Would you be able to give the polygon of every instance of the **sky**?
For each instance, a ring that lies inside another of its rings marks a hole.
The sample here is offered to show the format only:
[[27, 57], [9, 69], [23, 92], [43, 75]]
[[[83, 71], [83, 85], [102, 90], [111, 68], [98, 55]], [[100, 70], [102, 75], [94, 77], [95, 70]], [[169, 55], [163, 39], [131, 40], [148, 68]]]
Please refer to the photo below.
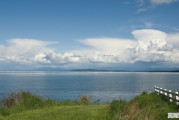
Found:
[[172, 70], [179, 69], [179, 13], [179, 0], [74, 0], [31, 0], [27, 1], [21, 0], [0, 0], [0, 70], [48, 70], [57, 69], [61, 70], [82, 69], [99, 69], [122, 70], [129, 70], [133, 71], [138, 70]]

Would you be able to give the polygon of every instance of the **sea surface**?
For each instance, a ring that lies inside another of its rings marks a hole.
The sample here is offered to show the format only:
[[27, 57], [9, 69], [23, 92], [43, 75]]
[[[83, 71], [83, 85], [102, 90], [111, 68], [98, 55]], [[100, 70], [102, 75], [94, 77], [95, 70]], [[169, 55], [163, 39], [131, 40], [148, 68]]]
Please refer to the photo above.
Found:
[[165, 72], [161, 73], [157, 72], [39, 72], [33, 71], [35, 72], [0, 72], [0, 99], [6, 96], [12, 92], [17, 92], [22, 90], [24, 91], [28, 91], [46, 98], [49, 98], [59, 100], [75, 100], [73, 101], [79, 100], [80, 96], [84, 95], [89, 97], [92, 102], [100, 99], [101, 103], [120, 99], [129, 100], [133, 98], [134, 96], [138, 95], [144, 91], [149, 92], [154, 90], [154, 86], [156, 86], [172, 90], [173, 91], [179, 91], [179, 73]]

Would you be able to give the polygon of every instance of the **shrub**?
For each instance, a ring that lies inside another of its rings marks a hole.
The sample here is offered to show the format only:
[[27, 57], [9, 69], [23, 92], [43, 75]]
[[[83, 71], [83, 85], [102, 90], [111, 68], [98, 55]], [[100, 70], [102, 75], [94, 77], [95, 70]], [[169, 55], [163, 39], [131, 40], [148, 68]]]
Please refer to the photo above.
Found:
[[45, 108], [55, 106], [63, 106], [67, 105], [71, 106], [73, 105], [88, 104], [89, 102], [88, 98], [82, 97], [81, 102], [65, 101], [58, 101], [50, 99], [46, 99], [41, 97], [37, 95], [31, 94], [33, 93], [21, 91], [21, 92], [14, 93], [16, 92], [10, 94], [1, 101], [0, 102], [0, 117], [3, 116], [7, 116], [11, 114], [18, 113], [23, 111], [37, 109], [41, 108]]
[[127, 102], [122, 100], [113, 100], [110, 105], [110, 112], [112, 115], [118, 113], [119, 113], [125, 109], [127, 105]]
[[26, 106], [28, 108], [40, 108], [44, 106], [44, 104], [45, 106], [44, 101], [40, 96], [34, 95], [32, 93], [28, 92], [22, 92], [23, 100], [24, 98], [23, 105]]
[[84, 105], [88, 105], [90, 102], [88, 96], [81, 96], [80, 99], [80, 103]]
[[[10, 109], [9, 109], [5, 107], [0, 107], [0, 115], [5, 116], [7, 116], [11, 114], [11, 113]], [[1, 119], [0, 118], [0, 120], [1, 120]]]
[[2, 102], [3, 102], [3, 106], [7, 107], [11, 107], [22, 103], [23, 101], [23, 97], [21, 93], [11, 93], [10, 95], [5, 98], [4, 98]]

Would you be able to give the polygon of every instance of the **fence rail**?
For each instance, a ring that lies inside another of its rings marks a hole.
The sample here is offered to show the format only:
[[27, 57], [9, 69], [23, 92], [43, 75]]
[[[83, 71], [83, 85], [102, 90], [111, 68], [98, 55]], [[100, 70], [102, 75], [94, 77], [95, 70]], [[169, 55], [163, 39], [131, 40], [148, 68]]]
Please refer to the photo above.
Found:
[[154, 88], [154, 91], [158, 94], [164, 95], [165, 96], [169, 98], [170, 100], [170, 102], [176, 102], [177, 105], [179, 105], [179, 93], [177, 92], [173, 92], [170, 90], [165, 89], [157, 87], [156, 85]]

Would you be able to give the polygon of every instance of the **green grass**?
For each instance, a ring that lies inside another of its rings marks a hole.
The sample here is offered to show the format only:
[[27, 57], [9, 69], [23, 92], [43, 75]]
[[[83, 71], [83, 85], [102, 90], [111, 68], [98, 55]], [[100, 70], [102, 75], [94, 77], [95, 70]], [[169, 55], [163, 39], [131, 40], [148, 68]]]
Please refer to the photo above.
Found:
[[179, 107], [174, 103], [170, 103], [168, 99], [162, 96], [152, 93], [148, 94], [144, 92], [130, 101], [116, 100], [113, 101], [109, 104], [105, 104], [95, 105], [89, 102], [88, 98], [85, 96], [80, 98], [80, 101], [58, 101], [47, 99], [45, 99], [27, 92], [21, 92], [19, 95], [19, 93], [6, 98], [3, 101], [4, 105], [0, 106], [0, 120], [167, 120], [167, 115], [170, 111], [174, 113], [179, 112]]
[[13, 93], [8, 96], [5, 98], [4, 99], [2, 103], [3, 103], [0, 108], [0, 115], [3, 116], [9, 116], [9, 115], [25, 111], [29, 110], [40, 109], [56, 106], [70, 106], [79, 105], [82, 103], [75, 101], [61, 101], [61, 102], [49, 99], [45, 99], [39, 96], [31, 94], [32, 93], [26, 92], [21, 92], [17, 93]]
[[109, 105], [99, 105], [91, 104], [89, 100], [86, 96], [80, 98], [80, 101], [58, 101], [47, 99], [45, 99], [39, 96], [31, 94], [32, 93], [26, 92], [20, 92], [18, 93], [13, 93], [8, 96], [4, 99], [0, 108], [0, 120], [33, 120], [61, 120], [107, 120], [108, 118], [108, 111]]
[[[116, 112], [112, 112], [112, 118], [115, 120], [168, 120], [167, 116], [169, 112], [173, 112], [174, 113], [179, 112], [179, 108], [177, 107], [175, 103], [170, 103], [168, 99], [155, 93], [147, 94], [148, 93], [144, 93], [140, 95], [135, 97], [135, 98], [127, 103], [124, 101], [118, 101], [118, 103], [114, 103], [112, 102], [110, 106], [110, 111], [114, 111]], [[115, 108], [116, 107], [118, 108]]]
[[13, 93], [5, 98], [4, 97], [3, 104], [0, 108], [0, 114], [3, 116], [8, 116], [8, 115], [24, 111], [33, 109], [42, 108], [46, 106], [47, 104], [47, 106], [51, 106], [51, 105], [55, 104], [55, 102], [50, 100], [44, 100], [40, 97], [32, 94], [28, 92], [22, 92], [18, 93]]
[[107, 120], [106, 118], [106, 114], [108, 110], [108, 106], [106, 105], [89, 105], [87, 106], [59, 106], [51, 107], [43, 109], [32, 110], [23, 112], [16, 114], [11, 114], [11, 115], [4, 118], [6, 120]]

